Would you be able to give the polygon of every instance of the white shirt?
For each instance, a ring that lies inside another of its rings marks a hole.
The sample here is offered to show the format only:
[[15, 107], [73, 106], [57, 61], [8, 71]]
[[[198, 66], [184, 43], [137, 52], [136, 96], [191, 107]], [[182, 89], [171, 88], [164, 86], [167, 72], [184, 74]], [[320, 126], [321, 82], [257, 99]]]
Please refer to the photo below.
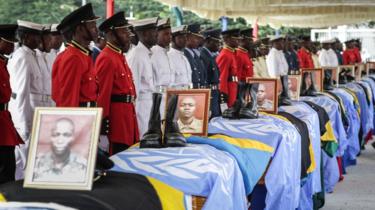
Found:
[[24, 133], [29, 133], [32, 125], [32, 119], [35, 107], [40, 105], [36, 101], [31, 100], [31, 94], [39, 94], [43, 93], [43, 79], [41, 71], [38, 65], [35, 51], [25, 46], [21, 46], [14, 52], [12, 56], [9, 60], [7, 67], [9, 71], [10, 77], [10, 81], [12, 92], [16, 94], [16, 99], [12, 98], [9, 104], [9, 111], [11, 112], [15, 126], [23, 136]]
[[331, 49], [328, 50], [322, 49], [319, 54], [319, 61], [321, 66], [328, 67], [337, 67], [338, 65], [338, 59], [336, 53]]
[[153, 74], [153, 69], [151, 60], [152, 52], [140, 41], [135, 48], [130, 51], [128, 58], [128, 62], [131, 69], [136, 90], [137, 97], [136, 102], [136, 111], [139, 130], [140, 137], [147, 131], [148, 127], [148, 123], [152, 106], [152, 93], [155, 92], [155, 88]]
[[52, 71], [52, 67], [55, 60], [59, 52], [58, 50], [52, 49], [51, 50], [51, 51], [45, 55], [48, 67], [50, 71], [51, 73]]
[[51, 95], [51, 70], [49, 66], [48, 67], [47, 57], [47, 53], [43, 52], [38, 49], [36, 49], [36, 54], [38, 65], [40, 69], [42, 77], [43, 83], [43, 94], [47, 95]]
[[288, 73], [288, 64], [286, 60], [285, 56], [282, 50], [277, 50], [277, 49], [273, 47], [269, 52], [269, 53], [266, 60], [267, 65], [268, 73], [270, 76], [270, 77], [274, 78], [278, 77], [282, 75], [287, 75]]
[[152, 55], [152, 51], [145, 46], [142, 42], [139, 42], [135, 48], [131, 51], [128, 57], [128, 62], [132, 72], [135, 86], [136, 90], [137, 96], [141, 97], [140, 94], [152, 94], [155, 90], [154, 80], [153, 75], [153, 71], [151, 59]]
[[169, 50], [158, 45], [155, 45], [155, 46], [151, 48], [152, 54], [151, 58], [153, 69], [153, 76], [156, 87], [160, 86], [171, 87], [174, 83], [174, 77], [175, 73], [171, 67], [169, 59], [167, 52]]
[[178, 87], [179, 86], [191, 86], [192, 82], [191, 83], [192, 71], [189, 62], [185, 56], [183, 51], [178, 50], [171, 47], [168, 53], [168, 54], [171, 66], [175, 74], [174, 86]]
[[261, 56], [261, 57], [254, 58], [253, 61], [254, 77], [259, 78], [269, 78], [267, 67], [266, 61], [266, 57], [265, 56]]

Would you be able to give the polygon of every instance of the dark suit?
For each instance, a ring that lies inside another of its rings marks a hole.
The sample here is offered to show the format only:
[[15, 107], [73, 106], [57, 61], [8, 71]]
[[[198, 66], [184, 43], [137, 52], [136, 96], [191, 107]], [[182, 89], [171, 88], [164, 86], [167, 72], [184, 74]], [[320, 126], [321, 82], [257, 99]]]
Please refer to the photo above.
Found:
[[208, 50], [207, 48], [202, 48], [200, 51], [200, 57], [206, 70], [207, 74], [207, 84], [211, 87], [215, 86], [215, 88], [211, 88], [211, 104], [210, 108], [211, 112], [211, 117], [216, 117], [221, 115], [220, 104], [220, 93], [218, 89], [220, 74], [219, 69], [216, 63], [215, 59]]
[[[190, 49], [191, 51], [190, 53], [189, 50], [185, 49], [184, 48], [184, 53], [189, 62], [191, 66], [192, 72], [192, 81], [194, 89], [203, 88], [207, 86], [207, 74], [204, 66], [201, 59], [199, 57], [194, 51], [195, 50]], [[191, 54], [193, 53], [194, 55]]]

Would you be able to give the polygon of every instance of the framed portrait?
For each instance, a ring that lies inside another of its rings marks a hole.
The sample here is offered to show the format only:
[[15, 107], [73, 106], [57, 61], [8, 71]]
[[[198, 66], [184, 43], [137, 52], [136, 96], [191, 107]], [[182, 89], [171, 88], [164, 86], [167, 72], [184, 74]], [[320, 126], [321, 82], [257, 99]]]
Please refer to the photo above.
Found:
[[167, 91], [166, 108], [165, 113], [168, 112], [167, 108], [168, 99], [172, 94], [176, 94], [178, 96], [177, 111], [176, 109], [175, 119], [179, 127], [181, 133], [202, 136], [207, 136], [208, 119], [209, 115], [211, 94], [210, 89], [196, 89], [182, 90], [168, 89]]
[[257, 106], [259, 111], [267, 112], [270, 113], [275, 114], [277, 113], [278, 101], [278, 79], [262, 78], [247, 78], [246, 81], [248, 83], [257, 83], [259, 84], [257, 94]]
[[[306, 88], [309, 88], [311, 84], [311, 79], [313, 79], [314, 84], [316, 89], [318, 92], [322, 92], [323, 90], [323, 69], [321, 68], [302, 68], [301, 71], [302, 78], [304, 82], [305, 82], [310, 84], [306, 84]], [[310, 73], [311, 74], [306, 74], [306, 73]], [[310, 77], [310, 75], [313, 77], [313, 78]]]
[[355, 72], [356, 66], [354, 65], [340, 65], [338, 68], [337, 77], [339, 78], [338, 81], [338, 85], [343, 84], [345, 83], [340, 82], [340, 76], [346, 75], [346, 77], [350, 77], [353, 78], [352, 81], [355, 77]]
[[[299, 100], [301, 84], [301, 75], [299, 74], [297, 75], [288, 75], [288, 85], [289, 97], [293, 100]], [[279, 79], [277, 79], [278, 85], [277, 84], [278, 92], [277, 90], [278, 96], [280, 95], [282, 91], [282, 87], [281, 80]]]
[[366, 75], [369, 76], [370, 74], [375, 72], [375, 62], [367, 62], [366, 65]]
[[25, 188], [58, 189], [71, 190], [91, 190], [92, 188], [95, 166], [102, 113], [102, 108], [42, 108], [38, 107], [35, 110], [28, 157], [25, 174], [24, 185]]
[[322, 67], [323, 71], [323, 82], [324, 80], [327, 76], [330, 76], [332, 80], [333, 86], [334, 84], [337, 88], [338, 86], [338, 81], [339, 77], [338, 72], [338, 68], [336, 67]]
[[355, 81], [360, 81], [364, 72], [366, 71], [366, 65], [361, 63], [359, 64], [357, 64], [355, 68]]

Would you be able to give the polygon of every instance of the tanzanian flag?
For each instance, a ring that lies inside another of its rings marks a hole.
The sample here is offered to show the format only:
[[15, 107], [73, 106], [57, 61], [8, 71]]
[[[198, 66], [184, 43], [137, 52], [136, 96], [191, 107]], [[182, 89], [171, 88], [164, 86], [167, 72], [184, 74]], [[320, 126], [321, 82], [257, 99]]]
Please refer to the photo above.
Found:
[[224, 135], [216, 134], [208, 137], [191, 136], [187, 138], [187, 143], [198, 144], [207, 144], [216, 148], [217, 149], [228, 152], [236, 159], [242, 173], [245, 185], [246, 194], [249, 195], [262, 176], [265, 172], [275, 148], [268, 145], [258, 141], [252, 139], [236, 138], [231, 137]]

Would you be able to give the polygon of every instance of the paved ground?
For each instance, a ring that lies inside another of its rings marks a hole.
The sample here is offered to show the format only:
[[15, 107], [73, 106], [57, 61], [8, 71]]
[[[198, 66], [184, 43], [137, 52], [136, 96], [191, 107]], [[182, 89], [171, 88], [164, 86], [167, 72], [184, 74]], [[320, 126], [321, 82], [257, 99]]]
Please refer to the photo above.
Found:
[[366, 145], [366, 150], [362, 151], [361, 156], [357, 160], [357, 165], [349, 167], [347, 170], [344, 181], [337, 184], [333, 193], [331, 194], [326, 194], [326, 203], [322, 210], [375, 210], [375, 149], [372, 148], [370, 144]]

